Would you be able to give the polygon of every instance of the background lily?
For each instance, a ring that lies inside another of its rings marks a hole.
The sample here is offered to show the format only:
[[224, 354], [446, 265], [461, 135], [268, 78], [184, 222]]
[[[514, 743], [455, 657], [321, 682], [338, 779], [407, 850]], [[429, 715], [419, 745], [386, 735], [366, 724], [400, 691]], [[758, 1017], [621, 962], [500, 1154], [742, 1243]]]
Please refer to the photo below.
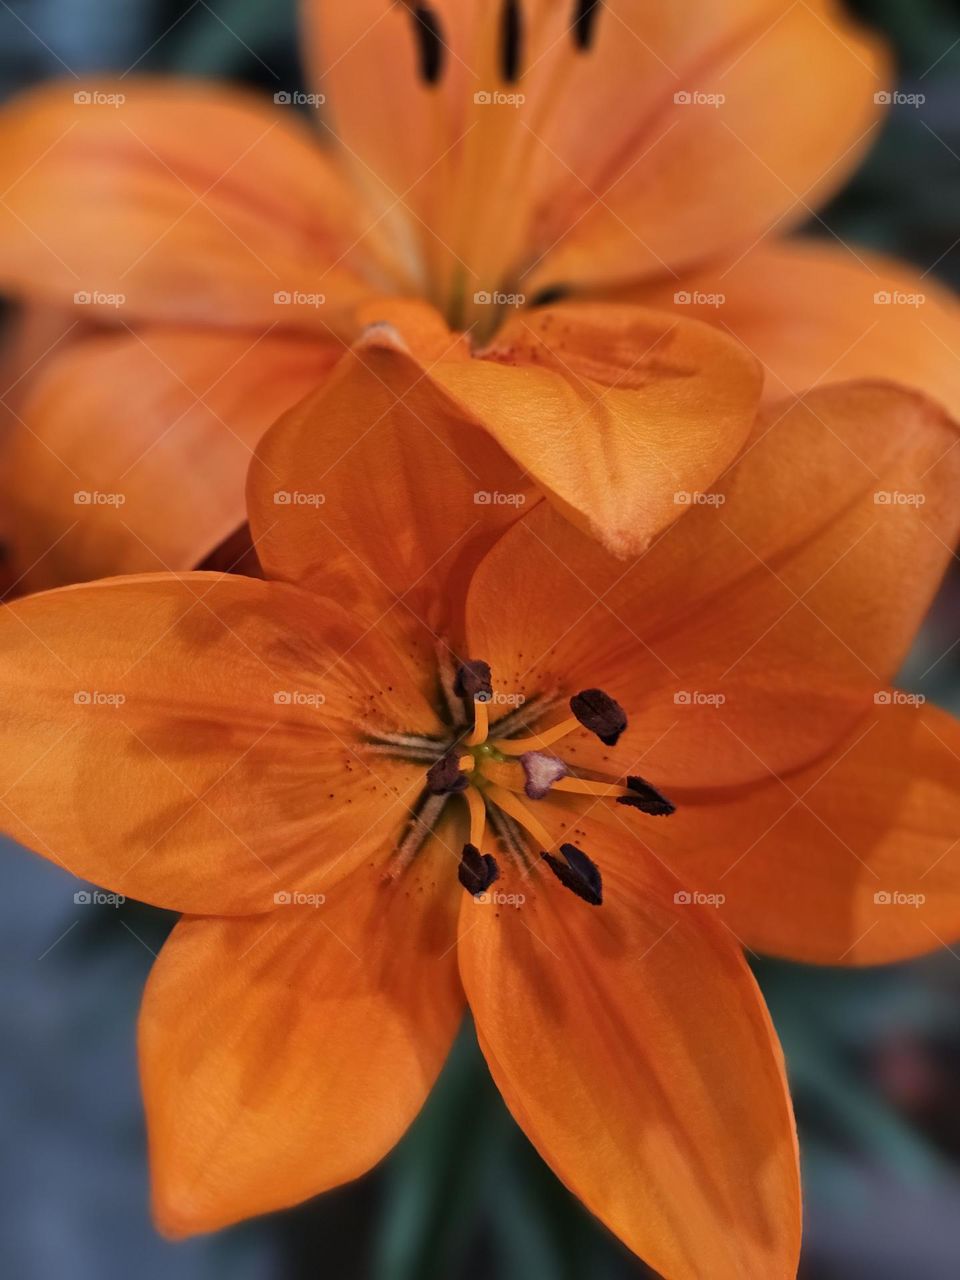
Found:
[[[878, 384], [834, 386], [771, 412], [720, 489], [635, 559], [615, 558], [541, 501], [516, 520], [496, 503], [474, 503], [475, 485], [503, 492], [516, 467], [487, 433], [465, 430], [404, 351], [372, 344], [263, 439], [249, 480], [249, 518], [267, 581], [211, 573], [118, 578], [29, 597], [0, 612], [0, 678], [7, 707], [0, 763], [6, 829], [36, 850], [115, 890], [187, 912], [162, 952], [145, 994], [140, 1041], [158, 1223], [173, 1235], [206, 1230], [301, 1199], [363, 1172], [397, 1140], [430, 1089], [468, 1001], [490, 1069], [513, 1113], [553, 1169], [616, 1234], [668, 1278], [794, 1276], [800, 1231], [795, 1141], [778, 1047], [736, 936], [780, 954], [847, 962], [912, 954], [960, 934], [956, 847], [958, 730], [945, 714], [897, 702], [886, 686], [936, 585], [958, 527], [956, 429], [923, 397]], [[741, 846], [776, 818], [783, 830], [778, 881]], [[926, 910], [878, 902], [872, 875], [903, 888], [926, 877]], [[713, 881], [736, 860], [729, 915], [718, 909]], [[358, 436], [357, 414], [389, 390], [390, 406]], [[876, 492], [922, 493], [925, 505], [878, 502]], [[904, 756], [907, 734], [923, 748]]]
[[[123, 570], [193, 567], [243, 522], [242, 481], [252, 447], [267, 424], [319, 380], [365, 323], [384, 318], [383, 295], [424, 298], [481, 352], [513, 312], [562, 292], [576, 297], [630, 288], [629, 299], [696, 311], [740, 336], [769, 364], [772, 393], [804, 389], [823, 377], [881, 373], [919, 384], [956, 407], [955, 312], [927, 284], [922, 328], [908, 307], [874, 308], [876, 291], [909, 288], [904, 274], [882, 264], [783, 242], [758, 250], [763, 235], [782, 231], [837, 185], [870, 140], [890, 78], [881, 47], [828, 4], [791, 5], [781, 0], [657, 7], [626, 0], [600, 4], [440, 2], [422, 5], [366, 0], [348, 5], [304, 3], [305, 45], [320, 136], [296, 117], [293, 91], [271, 106], [229, 88], [132, 76], [119, 82], [52, 84], [9, 106], [0, 121], [0, 281], [21, 296], [84, 319], [21, 386], [0, 480], [23, 585], [35, 587]], [[579, 360], [538, 326], [534, 345], [575, 382], [624, 340], [620, 322], [568, 308], [563, 321]], [[483, 421], [503, 386], [475, 373], [467, 413]], [[513, 412], [521, 435], [548, 410], [533, 392]], [[523, 319], [512, 319], [515, 353], [528, 360]], [[589, 417], [578, 428], [587, 436], [604, 425]], [[718, 272], [728, 301], [717, 314]], [[77, 505], [78, 491], [105, 499]]]

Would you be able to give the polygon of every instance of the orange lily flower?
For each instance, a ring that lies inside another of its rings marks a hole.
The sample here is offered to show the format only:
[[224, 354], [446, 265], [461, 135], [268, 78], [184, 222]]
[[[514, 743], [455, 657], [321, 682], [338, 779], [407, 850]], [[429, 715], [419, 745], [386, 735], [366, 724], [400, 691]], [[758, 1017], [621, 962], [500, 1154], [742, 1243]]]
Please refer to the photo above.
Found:
[[[876, 92], [890, 87], [884, 51], [832, 4], [755, 0], [658, 6], [622, 0], [599, 3], [355, 0], [348, 4], [303, 0], [304, 48], [323, 148], [287, 101], [272, 105], [223, 86], [133, 76], [87, 86], [50, 84], [14, 102], [0, 116], [0, 284], [85, 319], [27, 383], [0, 471], [0, 507], [8, 513], [24, 587], [36, 588], [113, 572], [195, 567], [243, 520], [242, 477], [261, 431], [320, 380], [368, 322], [390, 318], [385, 295], [424, 299], [482, 356], [509, 323], [521, 336], [531, 306], [561, 291], [577, 298], [631, 287], [630, 300], [674, 308], [684, 323], [692, 311], [740, 336], [769, 366], [773, 394], [804, 389], [825, 376], [891, 375], [923, 387], [960, 412], [956, 370], [957, 312], [928, 286], [921, 325], [909, 307], [874, 308], [873, 292], [895, 287], [887, 267], [781, 241], [764, 248], [763, 233], [783, 230], [840, 183], [882, 118]], [[567, 342], [551, 341], [532, 319], [558, 377], [548, 388], [531, 377], [504, 430], [489, 419], [505, 392], [495, 361], [479, 360], [464, 407], [511, 451], [514, 433], [531, 436], [565, 390]], [[621, 321], [567, 307], [562, 322], [580, 358], [569, 373], [573, 386], [625, 339]], [[577, 430], [594, 443], [612, 429], [603, 413], [577, 414]], [[729, 299], [721, 311], [697, 300], [721, 289]], [[637, 476], [613, 474], [608, 481], [625, 489]], [[697, 487], [673, 476], [667, 492]], [[78, 492], [103, 499], [78, 505]]]
[[[129, 576], [34, 595], [0, 609], [0, 694], [10, 711], [0, 732], [0, 789], [6, 830], [37, 851], [116, 891], [184, 912], [155, 965], [145, 993], [139, 1041], [158, 1225], [173, 1236], [211, 1229], [295, 1202], [363, 1173], [394, 1144], [422, 1105], [469, 1004], [490, 1069], [512, 1112], [554, 1171], [606, 1225], [668, 1280], [782, 1280], [795, 1274], [800, 1226], [795, 1137], [779, 1046], [737, 940], [783, 955], [851, 964], [914, 954], [959, 935], [957, 723], [887, 689], [949, 557], [959, 522], [957, 429], [925, 398], [884, 384], [842, 384], [769, 412], [723, 484], [637, 557], [617, 559], [541, 500], [516, 519], [507, 502], [474, 503], [475, 491], [509, 494], [517, 468], [489, 434], [465, 426], [410, 354], [379, 330], [261, 441], [247, 487], [250, 524], [267, 580], [206, 573]], [[899, 903], [922, 880], [925, 906]]]

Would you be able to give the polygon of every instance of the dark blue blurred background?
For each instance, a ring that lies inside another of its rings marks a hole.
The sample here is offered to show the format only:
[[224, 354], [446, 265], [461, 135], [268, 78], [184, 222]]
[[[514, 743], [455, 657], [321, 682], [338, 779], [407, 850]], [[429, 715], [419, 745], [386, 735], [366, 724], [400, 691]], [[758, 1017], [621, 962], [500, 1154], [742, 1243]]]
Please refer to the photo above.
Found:
[[[146, 1157], [136, 1074], [134, 1031], [141, 986], [172, 920], [148, 908], [77, 905], [79, 884], [42, 860], [0, 847], [0, 1018], [0, 1254], [3, 1275], [22, 1280], [158, 1280], [174, 1275], [189, 1280], [325, 1277], [341, 1280], [610, 1280], [646, 1274], [563, 1190], [530, 1149], [497, 1099], [469, 1031], [465, 1031], [435, 1094], [402, 1146], [368, 1178], [291, 1213], [252, 1223], [217, 1237], [173, 1246], [157, 1237], [148, 1220]], [[802, 1273], [810, 1280], [957, 1280], [960, 1263], [960, 955], [946, 953], [917, 963], [859, 974], [762, 962], [756, 966], [786, 1048], [801, 1128], [809, 1221]], [[105, 69], [204, 73], [241, 79], [272, 91], [299, 83], [293, 0], [0, 0], [0, 91], [5, 96], [38, 79]], [[897, 109], [863, 170], [823, 216], [839, 236], [893, 251], [960, 287], [960, 5], [942, 0], [858, 0], [857, 12], [887, 32], [899, 51], [902, 89], [926, 95], [923, 109]], [[942, 594], [903, 681], [960, 714], [960, 646], [950, 651], [960, 620], [960, 577], [955, 573]]]

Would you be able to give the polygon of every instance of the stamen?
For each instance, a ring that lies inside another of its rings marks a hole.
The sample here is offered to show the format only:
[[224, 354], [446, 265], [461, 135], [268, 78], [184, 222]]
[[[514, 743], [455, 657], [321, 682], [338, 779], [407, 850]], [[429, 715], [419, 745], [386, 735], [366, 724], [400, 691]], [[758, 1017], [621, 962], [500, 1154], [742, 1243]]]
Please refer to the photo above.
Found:
[[647, 781], [637, 776], [627, 776], [626, 783], [628, 794], [618, 797], [617, 803], [634, 807], [651, 816], [668, 816], [676, 812], [676, 806], [661, 792]]
[[466, 746], [477, 746], [486, 742], [489, 730], [488, 713], [488, 701], [477, 698], [474, 701], [474, 725], [472, 731], [465, 740]]
[[405, 0], [406, 6], [410, 12], [419, 59], [419, 73], [422, 80], [429, 85], [434, 85], [439, 82], [444, 68], [445, 50], [439, 19], [430, 6], [425, 4], [413, 4]]
[[600, 0], [577, 0], [572, 26], [574, 42], [578, 49], [585, 52], [590, 49], [596, 29], [596, 20], [599, 15], [600, 5]]
[[579, 721], [574, 717], [570, 717], [557, 724], [527, 737], [510, 739], [498, 738], [492, 745], [503, 754], [517, 756], [548, 746], [560, 740], [580, 727]]
[[565, 861], [546, 852], [542, 854], [544, 860], [562, 884], [591, 905], [598, 906], [602, 904], [602, 879], [599, 869], [589, 856], [572, 844], [564, 843], [559, 847]]
[[501, 73], [504, 80], [508, 83], [516, 82], [519, 77], [522, 58], [523, 30], [523, 15], [519, 0], [505, 0], [501, 20]]
[[458, 878], [462, 886], [470, 893], [475, 896], [486, 892], [499, 877], [499, 868], [493, 855], [481, 853], [478, 848], [471, 843], [467, 843], [463, 848], [461, 861], [458, 870]]
[[566, 776], [569, 771], [567, 765], [559, 758], [535, 751], [522, 754], [520, 760], [526, 778], [525, 793], [531, 800], [539, 800], [547, 795], [551, 787]]
[[427, 788], [434, 795], [444, 795], [462, 792], [469, 784], [469, 780], [465, 772], [461, 771], [459, 753], [453, 750], [436, 762], [427, 772]]
[[475, 788], [469, 788], [466, 794], [470, 819], [470, 830], [469, 837], [470, 843], [478, 848], [482, 847], [484, 841], [486, 821], [486, 806], [482, 796]]
[[491, 667], [483, 660], [468, 660], [459, 667], [454, 682], [454, 692], [458, 697], [473, 701], [490, 702], [493, 696]]
[[618, 702], [602, 690], [592, 688], [582, 691], [571, 698], [570, 705], [574, 715], [582, 725], [597, 736], [604, 745], [615, 746], [627, 725], [627, 716]]
[[492, 803], [511, 817], [530, 834], [541, 848], [554, 846], [556, 842], [540, 821], [532, 815], [518, 795], [498, 785], [490, 783], [486, 789], [486, 793]]

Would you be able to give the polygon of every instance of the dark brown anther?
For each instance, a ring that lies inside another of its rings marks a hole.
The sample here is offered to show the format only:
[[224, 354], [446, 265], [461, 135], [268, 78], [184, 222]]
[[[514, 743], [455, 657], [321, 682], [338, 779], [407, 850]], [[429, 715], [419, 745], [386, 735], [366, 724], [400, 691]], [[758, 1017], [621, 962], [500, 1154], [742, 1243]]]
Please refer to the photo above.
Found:
[[486, 892], [499, 877], [499, 868], [493, 855], [481, 853], [473, 844], [467, 843], [463, 848], [461, 860], [458, 870], [458, 877], [461, 884], [469, 893], [475, 896]]
[[501, 21], [501, 74], [505, 82], [512, 83], [519, 79], [522, 64], [523, 28], [523, 17], [520, 0], [504, 0]]
[[577, 0], [572, 25], [572, 31], [575, 45], [581, 51], [585, 52], [589, 50], [592, 44], [596, 28], [596, 20], [599, 15], [600, 5], [600, 0]]
[[631, 794], [616, 798], [618, 803], [637, 808], [644, 813], [653, 816], [668, 816], [676, 812], [676, 806], [661, 792], [651, 784], [638, 776], [628, 776], [625, 781], [625, 786], [629, 789]]
[[589, 904], [597, 906], [602, 905], [602, 878], [598, 867], [585, 853], [572, 844], [566, 843], [559, 846], [566, 862], [546, 852], [541, 853], [543, 858], [561, 883]]
[[463, 792], [469, 784], [469, 777], [459, 768], [459, 752], [450, 752], [434, 763], [427, 772], [427, 788], [433, 795], [443, 795]]
[[468, 660], [459, 667], [454, 682], [454, 691], [457, 696], [471, 701], [490, 702], [493, 696], [491, 667], [483, 660]]
[[445, 59], [445, 47], [438, 17], [429, 5], [408, 3], [407, 7], [411, 16], [418, 54], [420, 78], [428, 85], [434, 85], [438, 83], [442, 75]]
[[570, 698], [570, 707], [575, 717], [584, 727], [597, 736], [604, 745], [614, 747], [627, 726], [627, 716], [618, 702], [600, 689], [586, 689]]

